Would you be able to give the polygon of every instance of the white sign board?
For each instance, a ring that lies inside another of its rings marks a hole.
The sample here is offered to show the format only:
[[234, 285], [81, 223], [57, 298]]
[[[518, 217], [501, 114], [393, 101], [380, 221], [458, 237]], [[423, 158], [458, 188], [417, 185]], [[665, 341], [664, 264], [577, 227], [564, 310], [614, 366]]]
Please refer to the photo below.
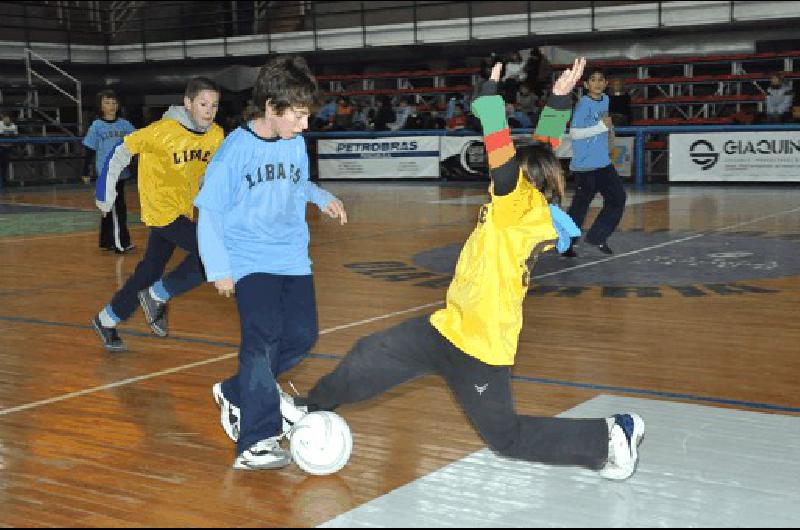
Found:
[[436, 178], [440, 177], [439, 164], [439, 150], [440, 138], [435, 136], [410, 137], [392, 137], [372, 139], [333, 139], [319, 140], [318, 145], [319, 179], [327, 179], [424, 178]]
[[800, 131], [768, 132], [751, 131], [737, 133], [671, 134], [669, 145], [669, 181], [677, 182], [800, 182]]

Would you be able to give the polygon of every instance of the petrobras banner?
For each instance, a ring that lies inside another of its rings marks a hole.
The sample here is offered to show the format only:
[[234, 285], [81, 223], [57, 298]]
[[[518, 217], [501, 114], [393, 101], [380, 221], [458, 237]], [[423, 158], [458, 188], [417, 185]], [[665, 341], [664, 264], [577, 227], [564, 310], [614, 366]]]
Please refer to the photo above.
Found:
[[669, 142], [669, 180], [677, 182], [685, 181], [698, 182], [800, 182], [800, 131], [771, 132], [751, 131], [738, 133], [671, 134]]
[[342, 179], [407, 178], [438, 178], [440, 174], [439, 164], [440, 154], [440, 138], [436, 136], [409, 136], [372, 139], [327, 139], [318, 141], [319, 179]]

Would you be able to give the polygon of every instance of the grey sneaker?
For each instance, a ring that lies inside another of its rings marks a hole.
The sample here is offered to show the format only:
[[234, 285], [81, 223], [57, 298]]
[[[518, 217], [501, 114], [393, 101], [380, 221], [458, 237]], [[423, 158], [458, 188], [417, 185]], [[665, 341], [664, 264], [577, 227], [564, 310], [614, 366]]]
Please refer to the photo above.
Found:
[[285, 467], [290, 464], [292, 460], [289, 452], [281, 448], [279, 444], [279, 437], [273, 437], [261, 441], [254, 444], [237, 457], [233, 465], [234, 469], [254, 470], [267, 469], [276, 469]]
[[149, 288], [138, 292], [138, 298], [146, 319], [151, 328], [152, 332], [157, 336], [162, 337], [168, 336], [167, 313], [167, 303], [160, 302], [150, 295]]
[[240, 419], [241, 417], [239, 408], [230, 403], [225, 397], [222, 388], [221, 383], [216, 383], [212, 388], [212, 393], [215, 401], [220, 408], [220, 422], [223, 429], [229, 438], [236, 443], [240, 434]]
[[101, 324], [99, 316], [95, 316], [91, 322], [93, 328], [103, 343], [106, 350], [113, 352], [123, 352], [128, 350], [127, 346], [119, 336], [116, 328], [112, 327], [105, 327]]

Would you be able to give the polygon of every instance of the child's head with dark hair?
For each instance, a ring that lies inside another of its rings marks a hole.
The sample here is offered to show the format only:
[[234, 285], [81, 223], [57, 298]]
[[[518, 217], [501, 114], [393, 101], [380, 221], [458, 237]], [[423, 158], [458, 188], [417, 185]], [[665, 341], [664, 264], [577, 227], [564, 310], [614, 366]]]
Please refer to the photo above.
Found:
[[206, 77], [194, 77], [187, 85], [184, 96], [184, 105], [195, 123], [198, 126], [203, 130], [208, 129], [212, 124], [219, 108], [220, 90], [216, 82]]
[[96, 98], [96, 104], [97, 114], [103, 118], [108, 120], [112, 120], [116, 119], [119, 108], [119, 99], [115, 91], [111, 89], [106, 89], [97, 93]]
[[291, 107], [304, 107], [309, 109], [318, 103], [319, 92], [316, 80], [311, 72], [305, 59], [299, 56], [279, 56], [268, 61], [260, 70], [253, 92], [254, 103], [262, 110], [266, 112], [267, 105], [271, 106], [274, 113], [280, 115]]
[[566, 186], [561, 164], [550, 147], [542, 144], [533, 144], [519, 148], [518, 153], [521, 169], [524, 176], [541, 192], [546, 195], [549, 191], [549, 203], [560, 204], [564, 198]]
[[596, 99], [600, 99], [608, 84], [608, 81], [603, 70], [600, 68], [595, 66], [587, 69], [584, 78], [584, 86], [590, 96]]
[[308, 118], [312, 108], [318, 104], [319, 92], [317, 83], [304, 58], [297, 56], [279, 56], [268, 61], [260, 70], [253, 92], [254, 103], [259, 107], [270, 131], [281, 138], [290, 139], [308, 128]]

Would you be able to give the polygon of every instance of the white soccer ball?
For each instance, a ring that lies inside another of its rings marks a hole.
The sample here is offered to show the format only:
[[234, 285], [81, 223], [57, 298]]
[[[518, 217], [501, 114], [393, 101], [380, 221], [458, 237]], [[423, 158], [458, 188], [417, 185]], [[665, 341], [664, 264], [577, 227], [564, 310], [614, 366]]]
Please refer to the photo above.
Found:
[[295, 463], [304, 471], [313, 475], [326, 475], [335, 473], [342, 469], [351, 456], [353, 443], [351, 431], [345, 420], [336, 413], [327, 411], [318, 411], [307, 414], [293, 426], [290, 441], [290, 452]]

